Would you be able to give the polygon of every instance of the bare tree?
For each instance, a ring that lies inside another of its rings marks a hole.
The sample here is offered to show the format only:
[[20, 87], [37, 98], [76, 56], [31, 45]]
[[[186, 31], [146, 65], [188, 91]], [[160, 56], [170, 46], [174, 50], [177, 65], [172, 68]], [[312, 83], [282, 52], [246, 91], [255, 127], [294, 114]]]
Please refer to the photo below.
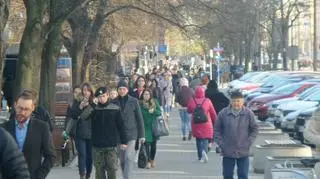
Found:
[[6, 48], [7, 39], [5, 39], [5, 35], [4, 32], [9, 16], [9, 12], [10, 0], [0, 0], [0, 75], [0, 83], [1, 81], [0, 87], [1, 89], [2, 79], [2, 75], [4, 64], [4, 60]]

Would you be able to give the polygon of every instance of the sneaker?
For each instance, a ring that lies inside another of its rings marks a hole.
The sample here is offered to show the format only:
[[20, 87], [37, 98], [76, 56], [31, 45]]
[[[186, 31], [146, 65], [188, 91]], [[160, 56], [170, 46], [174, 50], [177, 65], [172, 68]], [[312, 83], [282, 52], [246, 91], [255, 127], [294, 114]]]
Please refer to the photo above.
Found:
[[150, 169], [151, 167], [151, 163], [149, 161], [146, 166], [146, 169]]
[[186, 137], [183, 137], [182, 140], [185, 141], [186, 141]]
[[202, 151], [202, 158], [204, 163], [207, 163], [208, 161], [208, 156], [206, 152], [204, 151]]

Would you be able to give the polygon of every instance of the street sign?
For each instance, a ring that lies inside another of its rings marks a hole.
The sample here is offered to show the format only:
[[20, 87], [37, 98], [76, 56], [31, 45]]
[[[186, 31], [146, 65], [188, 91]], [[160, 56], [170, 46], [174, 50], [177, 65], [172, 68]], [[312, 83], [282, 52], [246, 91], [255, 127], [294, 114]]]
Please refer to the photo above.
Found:
[[163, 44], [162, 44], [160, 45], [159, 45], [158, 49], [159, 53], [161, 53], [166, 54], [167, 52], [167, 45]]

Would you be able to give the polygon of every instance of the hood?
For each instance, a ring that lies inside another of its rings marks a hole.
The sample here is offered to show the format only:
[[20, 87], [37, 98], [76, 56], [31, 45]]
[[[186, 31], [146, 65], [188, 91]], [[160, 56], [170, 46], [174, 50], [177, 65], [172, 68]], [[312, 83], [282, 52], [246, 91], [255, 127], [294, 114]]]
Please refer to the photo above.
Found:
[[278, 105], [290, 102], [295, 101], [299, 100], [298, 99], [298, 97], [289, 97], [291, 98], [286, 98], [278, 100], [277, 100], [270, 102], [270, 105]]
[[204, 98], [205, 96], [205, 90], [202, 86], [198, 86], [195, 91], [195, 98]]
[[288, 103], [282, 104], [277, 108], [283, 110], [281, 111], [294, 110], [302, 110], [314, 107], [318, 105], [320, 103], [313, 101], [303, 101], [299, 100], [297, 101], [293, 101]]

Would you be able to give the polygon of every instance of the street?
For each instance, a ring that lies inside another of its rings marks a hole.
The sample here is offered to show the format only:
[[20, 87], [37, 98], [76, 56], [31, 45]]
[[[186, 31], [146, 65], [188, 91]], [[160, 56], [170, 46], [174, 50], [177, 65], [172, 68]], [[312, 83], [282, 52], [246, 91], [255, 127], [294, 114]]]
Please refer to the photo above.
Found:
[[[158, 144], [158, 148], [156, 158], [156, 167], [153, 169], [138, 169], [137, 165], [135, 165], [134, 174], [134, 179], [204, 179], [222, 179], [221, 155], [211, 152], [209, 154], [209, 162], [205, 164], [201, 163], [197, 160], [195, 142], [195, 140], [185, 142], [181, 140], [180, 127], [180, 119], [179, 114], [177, 109], [173, 109], [169, 122], [170, 130], [170, 136], [161, 138]], [[77, 159], [75, 159], [70, 166], [62, 168], [63, 167], [59, 167], [52, 169], [48, 177], [48, 179], [78, 178]], [[263, 179], [263, 175], [258, 175], [253, 173], [251, 168], [250, 171], [250, 179]], [[94, 179], [94, 174], [90, 177]]]

